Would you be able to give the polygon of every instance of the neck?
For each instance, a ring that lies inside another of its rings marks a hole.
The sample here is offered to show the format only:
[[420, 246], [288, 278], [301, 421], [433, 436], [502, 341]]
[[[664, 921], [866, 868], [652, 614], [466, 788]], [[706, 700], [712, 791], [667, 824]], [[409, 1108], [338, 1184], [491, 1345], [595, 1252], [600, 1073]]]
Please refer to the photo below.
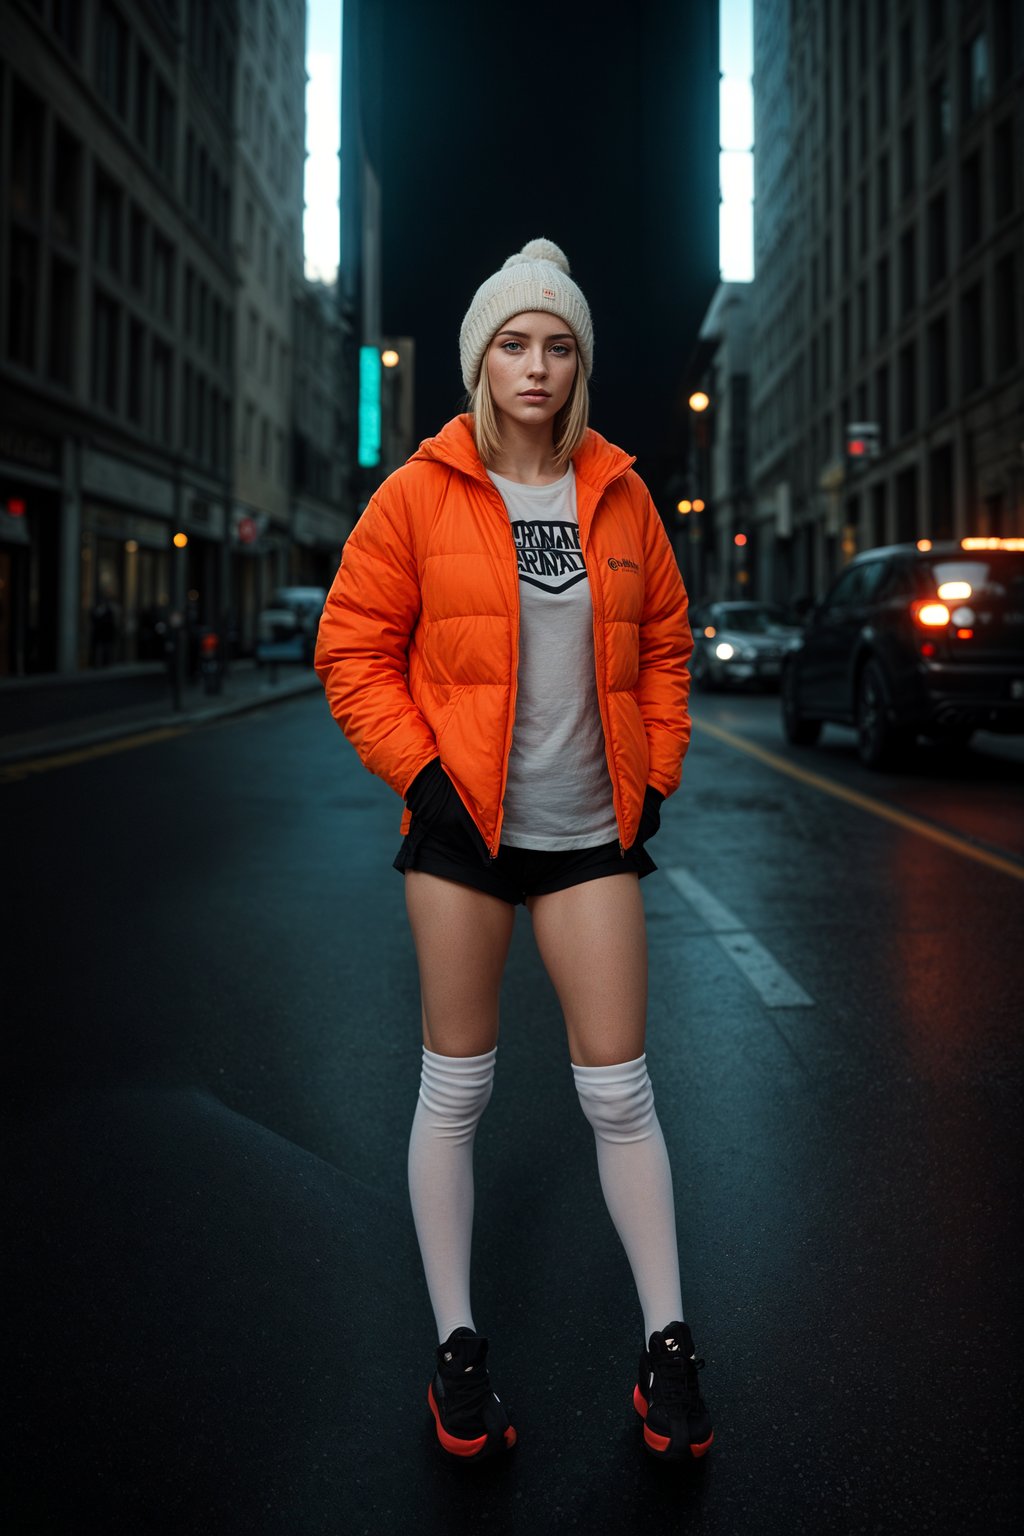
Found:
[[566, 467], [555, 463], [552, 428], [550, 423], [534, 428], [500, 417], [501, 445], [497, 458], [488, 465], [495, 473], [524, 484], [544, 484], [560, 479], [566, 472]]

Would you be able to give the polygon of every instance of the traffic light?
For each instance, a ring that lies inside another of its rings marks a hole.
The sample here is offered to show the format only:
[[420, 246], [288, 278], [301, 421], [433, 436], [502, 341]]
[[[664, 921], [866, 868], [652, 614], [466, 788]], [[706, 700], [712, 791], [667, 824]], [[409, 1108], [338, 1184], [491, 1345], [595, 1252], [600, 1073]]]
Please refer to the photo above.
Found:
[[845, 458], [848, 465], [853, 467], [864, 461], [878, 456], [880, 449], [880, 436], [878, 424], [873, 422], [854, 422], [847, 425], [845, 436]]

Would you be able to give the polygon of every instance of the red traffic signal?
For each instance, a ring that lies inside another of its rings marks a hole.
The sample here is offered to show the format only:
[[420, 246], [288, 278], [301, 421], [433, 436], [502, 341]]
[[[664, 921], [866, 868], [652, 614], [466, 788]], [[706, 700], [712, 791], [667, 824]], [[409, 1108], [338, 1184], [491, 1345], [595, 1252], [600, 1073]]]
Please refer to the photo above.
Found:
[[733, 543], [738, 547], [744, 547], [747, 543], [747, 536], [743, 533], [738, 533], [734, 535]]
[[6, 510], [9, 515], [13, 517], [22, 517], [26, 514], [27, 508], [26, 501], [22, 498], [12, 497], [7, 499], [6, 506]]

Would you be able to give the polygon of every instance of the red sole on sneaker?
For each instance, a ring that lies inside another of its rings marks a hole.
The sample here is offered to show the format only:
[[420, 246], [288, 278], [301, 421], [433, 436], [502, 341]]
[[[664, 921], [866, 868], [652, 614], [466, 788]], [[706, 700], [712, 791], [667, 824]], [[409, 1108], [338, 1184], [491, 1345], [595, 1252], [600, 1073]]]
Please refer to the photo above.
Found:
[[[473, 1439], [464, 1439], [451, 1435], [442, 1425], [431, 1383], [428, 1387], [428, 1405], [434, 1419], [437, 1438], [442, 1448], [451, 1455], [464, 1459], [480, 1459], [487, 1454], [488, 1436], [484, 1435]], [[503, 1431], [504, 1448], [511, 1449], [516, 1443], [517, 1438], [515, 1428], [510, 1425]], [[492, 1451], [501, 1447], [493, 1446]]]
[[[713, 1432], [703, 1443], [690, 1443], [687, 1447], [678, 1446], [673, 1449], [671, 1438], [659, 1435], [644, 1422], [643, 1435], [645, 1446], [651, 1453], [662, 1459], [685, 1459], [687, 1453], [696, 1460], [706, 1454], [714, 1439]], [[633, 1404], [636, 1411], [646, 1422], [648, 1404], [638, 1384], [634, 1389]]]

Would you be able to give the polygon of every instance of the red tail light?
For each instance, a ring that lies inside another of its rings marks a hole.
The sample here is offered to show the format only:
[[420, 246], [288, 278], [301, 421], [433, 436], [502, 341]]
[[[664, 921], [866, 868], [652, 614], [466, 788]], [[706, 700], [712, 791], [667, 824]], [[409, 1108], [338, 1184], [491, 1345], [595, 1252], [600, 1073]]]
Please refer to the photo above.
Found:
[[944, 628], [948, 626], [951, 620], [950, 611], [944, 603], [931, 599], [915, 601], [912, 605], [912, 614], [915, 621], [919, 626], [929, 629]]

